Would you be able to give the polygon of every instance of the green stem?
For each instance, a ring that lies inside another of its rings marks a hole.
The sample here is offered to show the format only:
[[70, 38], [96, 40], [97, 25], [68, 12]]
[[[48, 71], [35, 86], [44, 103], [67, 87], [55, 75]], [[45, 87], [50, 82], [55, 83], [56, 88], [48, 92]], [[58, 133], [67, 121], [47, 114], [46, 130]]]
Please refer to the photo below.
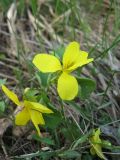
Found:
[[61, 112], [63, 116], [65, 123], [66, 127], [67, 127], [69, 132], [71, 135], [73, 139], [74, 141], [75, 139], [75, 138], [71, 131], [70, 132], [69, 126], [69, 122], [68, 124], [67, 119], [65, 115], [64, 108], [64, 103], [61, 99], [60, 104], [61, 102]]

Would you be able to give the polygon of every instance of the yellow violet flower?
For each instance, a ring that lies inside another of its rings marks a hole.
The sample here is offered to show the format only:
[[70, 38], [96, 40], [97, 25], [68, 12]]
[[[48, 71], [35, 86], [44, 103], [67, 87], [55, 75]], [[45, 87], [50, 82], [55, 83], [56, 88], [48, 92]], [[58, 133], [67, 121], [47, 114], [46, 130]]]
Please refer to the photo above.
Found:
[[97, 154], [99, 158], [100, 157], [102, 159], [107, 160], [103, 153], [102, 152], [102, 140], [100, 138], [100, 133], [101, 135], [100, 128], [99, 128], [95, 131], [93, 131], [93, 135], [94, 136], [90, 137], [90, 142], [92, 147], [91, 147], [90, 151], [92, 155], [93, 155]]
[[64, 100], [72, 100], [77, 95], [78, 91], [78, 84], [76, 78], [70, 74], [73, 71], [77, 68], [82, 66], [93, 61], [93, 58], [89, 59], [86, 57], [88, 57], [88, 53], [84, 51], [82, 51], [78, 48], [80, 47], [78, 43], [74, 41], [75, 42], [72, 42], [66, 47], [65, 52], [63, 56], [62, 65], [60, 62], [55, 56], [47, 54], [42, 53], [35, 56], [33, 60], [33, 63], [41, 72], [46, 73], [50, 72], [63, 71], [58, 79], [57, 89], [60, 97]]
[[39, 135], [41, 135], [40, 132], [40, 130], [38, 126], [39, 124], [44, 125], [45, 123], [44, 119], [43, 118], [42, 113], [53, 113], [53, 111], [49, 109], [45, 106], [41, 104], [38, 103], [25, 100], [22, 102], [20, 102], [16, 94], [8, 89], [5, 85], [2, 85], [2, 89], [3, 91], [8, 97], [10, 99], [20, 108], [21, 108], [19, 112], [15, 116], [15, 124], [18, 125], [25, 125], [31, 120], [35, 127]]

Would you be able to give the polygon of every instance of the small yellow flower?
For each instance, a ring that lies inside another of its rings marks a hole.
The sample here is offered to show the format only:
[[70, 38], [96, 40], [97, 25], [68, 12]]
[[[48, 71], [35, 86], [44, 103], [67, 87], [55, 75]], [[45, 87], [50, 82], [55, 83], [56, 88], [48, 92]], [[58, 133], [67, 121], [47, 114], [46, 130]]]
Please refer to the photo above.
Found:
[[19, 114], [18, 112], [15, 116], [15, 124], [18, 125], [25, 125], [31, 120], [35, 127], [39, 135], [41, 135], [40, 132], [40, 130], [38, 126], [39, 124], [44, 125], [45, 123], [44, 119], [43, 118], [42, 113], [53, 113], [53, 111], [49, 109], [45, 106], [41, 104], [34, 102], [24, 100], [23, 102], [20, 102], [16, 94], [8, 89], [5, 85], [2, 85], [2, 89], [3, 91], [9, 98], [10, 99], [20, 108]]
[[60, 97], [64, 100], [71, 100], [77, 95], [78, 91], [78, 84], [76, 78], [70, 74], [73, 71], [77, 68], [82, 66], [93, 61], [93, 58], [89, 59], [87, 59], [88, 55], [88, 53], [79, 49], [79, 45], [78, 43], [74, 41], [75, 42], [71, 42], [66, 48], [65, 52], [63, 56], [62, 65], [61, 64], [59, 60], [55, 56], [42, 53], [35, 56], [33, 60], [33, 63], [41, 72], [46, 73], [51, 72], [62, 71], [62, 73], [58, 79], [57, 89]]
[[98, 154], [97, 155], [102, 159], [107, 160], [102, 152], [102, 140], [100, 138], [100, 133], [101, 135], [100, 128], [99, 128], [95, 131], [94, 129], [92, 137], [90, 137], [90, 142], [92, 147], [91, 147], [90, 151], [92, 155]]

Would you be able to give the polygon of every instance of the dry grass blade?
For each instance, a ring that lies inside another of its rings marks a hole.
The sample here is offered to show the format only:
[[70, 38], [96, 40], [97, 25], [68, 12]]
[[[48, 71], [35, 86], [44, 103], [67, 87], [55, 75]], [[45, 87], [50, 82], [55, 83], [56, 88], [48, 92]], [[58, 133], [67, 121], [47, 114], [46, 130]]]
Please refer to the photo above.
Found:
[[11, 35], [11, 43], [10, 41], [11, 45], [10, 43], [11, 48], [11, 52], [15, 57], [17, 53], [17, 46], [15, 34], [16, 34], [16, 27], [15, 23], [17, 14], [16, 4], [14, 3], [12, 3], [7, 13], [7, 22], [9, 31]]

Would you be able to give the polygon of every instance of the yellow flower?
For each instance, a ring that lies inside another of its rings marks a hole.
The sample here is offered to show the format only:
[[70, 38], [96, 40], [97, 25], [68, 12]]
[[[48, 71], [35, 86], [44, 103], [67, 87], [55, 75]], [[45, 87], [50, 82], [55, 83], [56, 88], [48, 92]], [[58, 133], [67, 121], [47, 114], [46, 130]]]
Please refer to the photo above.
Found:
[[31, 120], [35, 127], [39, 135], [41, 135], [40, 132], [40, 130], [38, 126], [39, 124], [44, 125], [45, 123], [44, 119], [43, 118], [42, 113], [53, 113], [53, 111], [49, 109], [45, 106], [41, 104], [38, 103], [25, 100], [22, 102], [20, 102], [16, 94], [8, 89], [5, 85], [2, 85], [2, 89], [3, 91], [9, 98], [10, 99], [20, 108], [19, 114], [18, 112], [15, 116], [15, 124], [18, 125], [25, 125]]
[[71, 100], [77, 95], [78, 91], [78, 84], [76, 78], [70, 74], [73, 71], [77, 68], [82, 66], [93, 61], [93, 58], [89, 59], [87, 59], [88, 55], [88, 53], [79, 49], [79, 45], [78, 43], [74, 41], [75, 42], [71, 42], [66, 48], [65, 52], [63, 56], [62, 65], [60, 62], [55, 56], [42, 53], [35, 56], [33, 60], [33, 64], [42, 72], [44, 73], [51, 72], [62, 71], [62, 73], [58, 79], [57, 89], [60, 97], [64, 100]]
[[102, 141], [99, 136], [100, 136], [100, 132], [101, 134], [100, 129], [99, 127], [96, 131], [93, 131], [93, 134], [91, 138], [90, 136], [90, 142], [92, 147], [91, 147], [90, 151], [92, 155], [93, 155], [97, 154], [100, 158], [106, 160], [106, 159], [103, 153], [102, 152]]

